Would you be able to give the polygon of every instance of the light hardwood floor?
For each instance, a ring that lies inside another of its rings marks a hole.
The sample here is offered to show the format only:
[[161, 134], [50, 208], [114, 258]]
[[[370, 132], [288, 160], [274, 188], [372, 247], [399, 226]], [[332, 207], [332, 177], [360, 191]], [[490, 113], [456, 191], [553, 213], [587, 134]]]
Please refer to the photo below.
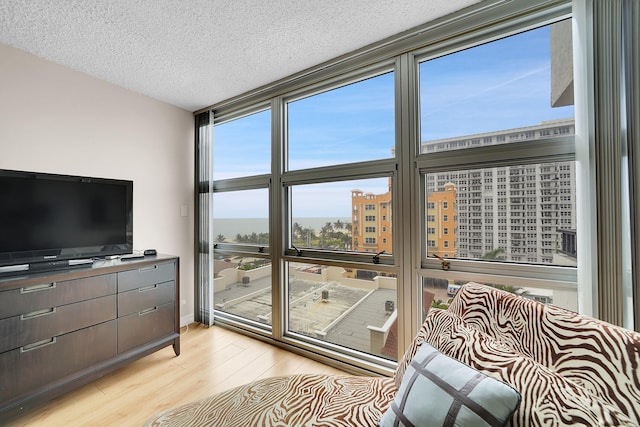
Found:
[[217, 392], [260, 378], [298, 373], [346, 374], [339, 370], [226, 329], [214, 326], [209, 329], [196, 323], [181, 329], [181, 356], [175, 357], [172, 347], [165, 348], [70, 393], [53, 400], [13, 421], [9, 426], [44, 426], [48, 427], [97, 426], [140, 426], [153, 414], [169, 408], [203, 398]]

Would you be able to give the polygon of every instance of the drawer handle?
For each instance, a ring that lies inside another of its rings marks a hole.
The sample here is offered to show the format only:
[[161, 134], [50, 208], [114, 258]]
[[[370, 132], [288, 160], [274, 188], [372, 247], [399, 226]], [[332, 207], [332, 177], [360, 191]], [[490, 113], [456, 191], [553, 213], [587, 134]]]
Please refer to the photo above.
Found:
[[56, 312], [56, 307], [51, 307], [53, 308], [49, 308], [35, 311], [25, 314], [21, 314], [21, 320], [26, 320], [38, 317], [53, 314], [57, 313]]
[[27, 352], [48, 346], [56, 343], [56, 337], [52, 337], [52, 338], [40, 341], [30, 344], [24, 346], [20, 348], [21, 353]]
[[56, 284], [54, 281], [53, 283], [37, 285], [23, 288], [20, 289], [20, 293], [23, 294], [41, 291], [54, 289], [56, 288]]
[[159, 288], [158, 287], [158, 285], [156, 284], [148, 286], [145, 287], [139, 288], [138, 287], [138, 292], [145, 292]]
[[154, 312], [158, 310], [158, 307], [156, 306], [139, 312], [138, 311], [138, 315], [141, 316]]
[[141, 272], [144, 272], [154, 270], [158, 268], [158, 266], [157, 265], [153, 265], [155, 266], [139, 268], [140, 273]]

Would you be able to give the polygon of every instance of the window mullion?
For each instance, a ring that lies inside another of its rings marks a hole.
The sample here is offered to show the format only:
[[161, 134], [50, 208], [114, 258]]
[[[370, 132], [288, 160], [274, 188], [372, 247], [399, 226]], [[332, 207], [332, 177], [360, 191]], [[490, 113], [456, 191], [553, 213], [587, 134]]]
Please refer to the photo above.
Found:
[[566, 161], [573, 161], [575, 157], [575, 136], [566, 136], [522, 143], [494, 145], [431, 153], [427, 155], [421, 155], [417, 161], [418, 167], [421, 171], [428, 170], [433, 173], [442, 170], [479, 169], [486, 167], [509, 166], [524, 164]]
[[372, 178], [377, 177], [392, 176], [395, 172], [397, 163], [395, 159], [385, 160], [355, 163], [344, 165], [329, 166], [320, 168], [285, 172], [280, 179], [283, 185], [301, 184], [331, 182], [338, 180], [350, 180]]
[[398, 215], [396, 231], [399, 238], [395, 239], [399, 270], [398, 293], [398, 355], [402, 354], [409, 346], [421, 323], [420, 315], [418, 278], [416, 273], [420, 258], [419, 249], [422, 240], [418, 232], [420, 225], [418, 214], [421, 201], [416, 195], [420, 184], [414, 169], [419, 144], [419, 101], [419, 84], [417, 74], [417, 64], [414, 55], [408, 53], [399, 57], [397, 64], [396, 93], [396, 121], [397, 125], [396, 152], [398, 163], [397, 186], [395, 190], [397, 195], [394, 206]]
[[287, 217], [285, 203], [286, 199], [281, 181], [282, 177], [282, 171], [286, 169], [284, 163], [286, 147], [284, 130], [286, 125], [283, 101], [281, 97], [275, 97], [271, 104], [272, 117], [271, 124], [271, 180], [269, 213], [270, 223], [272, 279], [272, 335], [274, 339], [281, 340], [287, 328], [286, 313], [287, 307], [285, 285], [287, 280], [282, 255], [284, 253], [285, 238], [287, 223], [282, 219]]

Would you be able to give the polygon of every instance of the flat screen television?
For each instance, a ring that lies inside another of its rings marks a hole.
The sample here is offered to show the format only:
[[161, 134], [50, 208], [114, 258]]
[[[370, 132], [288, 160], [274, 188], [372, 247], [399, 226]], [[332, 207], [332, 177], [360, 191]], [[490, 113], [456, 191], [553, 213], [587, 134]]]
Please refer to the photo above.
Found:
[[65, 260], [87, 259], [132, 253], [133, 229], [132, 221], [133, 181], [6, 170], [0, 170], [0, 267], [28, 264], [54, 267], [64, 265]]

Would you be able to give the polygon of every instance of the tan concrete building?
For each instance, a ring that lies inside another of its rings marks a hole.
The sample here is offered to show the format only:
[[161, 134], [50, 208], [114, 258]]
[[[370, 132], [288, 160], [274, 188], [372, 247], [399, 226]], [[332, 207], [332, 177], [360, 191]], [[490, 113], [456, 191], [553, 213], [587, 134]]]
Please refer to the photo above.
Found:
[[391, 207], [392, 197], [391, 191], [378, 195], [370, 193], [364, 193], [360, 190], [356, 189], [352, 191], [352, 249], [355, 251], [379, 253], [384, 250], [387, 253], [392, 253], [392, 211]]
[[457, 222], [458, 218], [456, 206], [456, 188], [454, 184], [450, 182], [444, 185], [444, 191], [433, 192], [428, 195], [427, 208], [426, 212], [427, 216], [427, 237], [428, 255], [436, 255], [443, 258], [454, 257], [456, 253]]
[[[392, 253], [392, 194], [390, 190], [383, 194], [365, 193], [357, 189], [352, 191], [352, 250], [357, 251], [378, 253], [382, 251]], [[442, 257], [455, 257], [457, 228], [456, 189], [454, 183], [448, 183], [442, 191], [429, 193], [426, 212], [428, 216], [427, 237], [430, 255], [435, 254]]]

